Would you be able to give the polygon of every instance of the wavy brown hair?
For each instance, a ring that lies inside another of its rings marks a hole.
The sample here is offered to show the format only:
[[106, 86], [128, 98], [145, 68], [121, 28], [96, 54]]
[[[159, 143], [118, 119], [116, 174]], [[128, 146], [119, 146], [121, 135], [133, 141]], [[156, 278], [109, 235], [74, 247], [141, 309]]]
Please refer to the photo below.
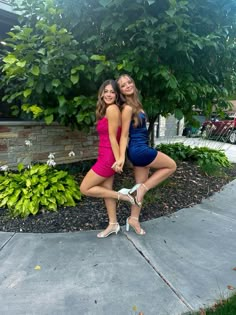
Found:
[[[121, 94], [120, 95], [121, 101], [126, 104], [132, 107], [132, 119], [134, 122], [134, 127], [137, 127], [140, 121], [140, 120], [138, 115], [141, 109], [143, 112], [143, 106], [139, 98], [139, 94], [134, 81], [129, 75], [125, 74], [124, 74], [120, 76], [119, 77], [116, 81], [118, 84], [119, 86], [119, 80], [124, 77], [128, 77], [131, 80], [134, 85], [134, 93], [132, 96], [127, 98], [125, 95]], [[124, 103], [122, 106], [123, 107]]]
[[116, 97], [115, 104], [119, 106], [120, 106], [120, 94], [118, 84], [115, 80], [110, 79], [105, 81], [104, 81], [100, 87], [98, 93], [98, 100], [96, 106], [96, 121], [97, 121], [105, 116], [107, 105], [104, 101], [103, 98], [103, 94], [106, 87], [106, 86], [111, 85], [116, 95]]

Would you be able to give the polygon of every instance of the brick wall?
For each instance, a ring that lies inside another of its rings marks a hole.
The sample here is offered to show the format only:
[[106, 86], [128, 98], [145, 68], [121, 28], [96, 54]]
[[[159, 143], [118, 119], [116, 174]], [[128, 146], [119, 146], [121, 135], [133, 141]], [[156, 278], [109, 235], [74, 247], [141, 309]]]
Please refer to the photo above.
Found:
[[[97, 156], [97, 150], [98, 140], [95, 128], [91, 128], [90, 133], [81, 132], [76, 130], [72, 132], [69, 127], [65, 127], [55, 124], [48, 126], [43, 123], [37, 122], [32, 122], [2, 121], [0, 124], [0, 166], [6, 164], [11, 167], [15, 167], [20, 162], [28, 165], [30, 161], [45, 162], [48, 158], [49, 153], [55, 153], [55, 160], [57, 164], [77, 162], [82, 160], [95, 159]], [[25, 140], [29, 140], [33, 143], [31, 147], [27, 147], [25, 144]], [[71, 150], [75, 153], [75, 157], [69, 157], [68, 154]]]

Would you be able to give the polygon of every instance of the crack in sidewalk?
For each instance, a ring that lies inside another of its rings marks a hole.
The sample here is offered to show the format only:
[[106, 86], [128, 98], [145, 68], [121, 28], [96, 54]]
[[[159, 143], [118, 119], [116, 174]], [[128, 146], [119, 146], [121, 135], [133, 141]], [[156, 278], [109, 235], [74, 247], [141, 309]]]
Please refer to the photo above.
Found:
[[194, 309], [185, 299], [182, 295], [177, 292], [177, 291], [171, 284], [164, 276], [161, 272], [157, 270], [157, 269], [151, 261], [145, 255], [138, 247], [132, 239], [125, 233], [123, 233], [133, 246], [145, 260], [154, 271], [164, 282], [177, 297], [191, 312], [195, 310]]
[[3, 244], [0, 248], [0, 253], [4, 247], [8, 244], [15, 235], [17, 233], [14, 233], [10, 238], [5, 241], [5, 243], [3, 243]]

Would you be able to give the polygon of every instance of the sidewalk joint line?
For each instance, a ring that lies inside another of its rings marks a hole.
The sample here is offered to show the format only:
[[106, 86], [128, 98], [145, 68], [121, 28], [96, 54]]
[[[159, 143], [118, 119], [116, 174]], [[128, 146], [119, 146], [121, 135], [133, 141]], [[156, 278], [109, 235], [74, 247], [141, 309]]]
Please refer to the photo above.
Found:
[[145, 255], [137, 246], [131, 238], [125, 233], [124, 234], [129, 241], [131, 242], [134, 247], [139, 253], [146, 261], [155, 272], [167, 285], [170, 289], [177, 297], [190, 311], [194, 311], [194, 309], [184, 298], [184, 297], [179, 294], [167, 279], [163, 276], [161, 272], [157, 270], [155, 266], [152, 263]]
[[14, 236], [15, 236], [16, 232], [14, 232], [12, 236], [0, 247], [0, 253], [4, 247], [9, 243]]

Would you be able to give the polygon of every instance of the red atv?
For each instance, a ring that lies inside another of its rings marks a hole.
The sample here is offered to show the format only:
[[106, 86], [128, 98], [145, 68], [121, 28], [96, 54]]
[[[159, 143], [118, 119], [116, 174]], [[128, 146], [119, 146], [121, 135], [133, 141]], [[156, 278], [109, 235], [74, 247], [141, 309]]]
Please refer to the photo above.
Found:
[[211, 120], [206, 121], [202, 124], [201, 131], [201, 136], [206, 139], [207, 138], [213, 138], [217, 140], [221, 140], [221, 139], [226, 142], [228, 141], [232, 144], [236, 143], [236, 114], [231, 114], [233, 115], [226, 115], [223, 119], [217, 116], [211, 118]]

